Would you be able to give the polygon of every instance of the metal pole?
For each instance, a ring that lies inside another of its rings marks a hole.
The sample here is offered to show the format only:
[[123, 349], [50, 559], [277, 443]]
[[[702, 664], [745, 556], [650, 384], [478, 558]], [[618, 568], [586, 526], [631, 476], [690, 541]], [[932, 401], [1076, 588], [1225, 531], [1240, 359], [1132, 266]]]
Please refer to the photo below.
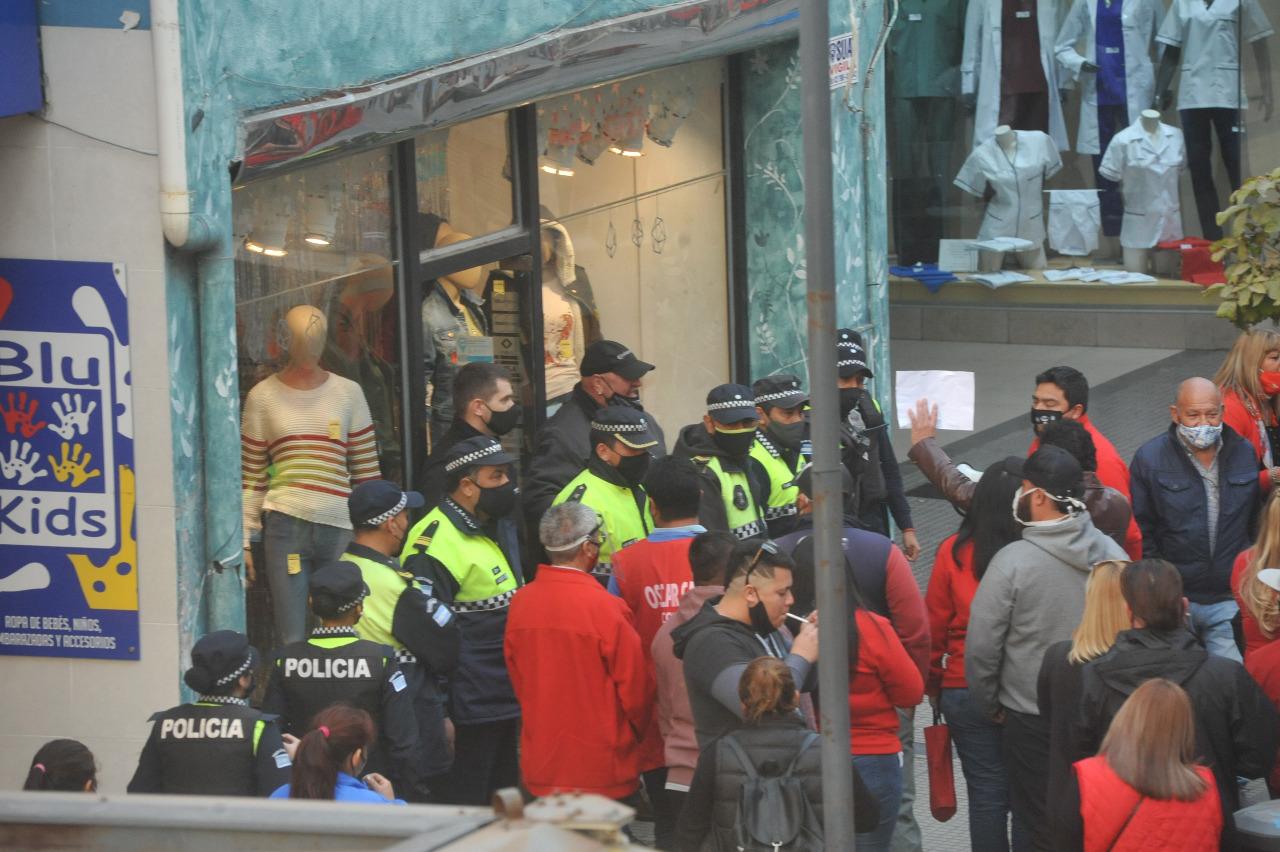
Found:
[[799, 30], [804, 162], [804, 216], [807, 275], [807, 313], [813, 456], [812, 478], [817, 599], [819, 603], [819, 673], [825, 848], [840, 851], [854, 848], [854, 809], [850, 745], [848, 652], [847, 648], [848, 614], [841, 530], [843, 520], [838, 425], [835, 331], [836, 323], [830, 96], [828, 81], [828, 0], [801, 0]]

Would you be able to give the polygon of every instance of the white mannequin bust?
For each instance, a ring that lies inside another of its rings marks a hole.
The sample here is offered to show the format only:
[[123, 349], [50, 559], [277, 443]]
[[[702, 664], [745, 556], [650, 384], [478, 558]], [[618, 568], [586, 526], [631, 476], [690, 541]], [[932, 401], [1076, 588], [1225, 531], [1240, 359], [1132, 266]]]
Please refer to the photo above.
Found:
[[[1150, 250], [1138, 248], [1123, 248], [1123, 255], [1124, 267], [1126, 271], [1140, 273], [1148, 273], [1150, 264]], [[1153, 109], [1142, 110], [1139, 121], [1145, 133], [1154, 138], [1159, 134], [1161, 125], [1159, 112]]]
[[[1043, 269], [1047, 264], [1047, 259], [1042, 245], [1025, 251], [1015, 252], [1019, 267], [1023, 269]], [[1001, 125], [996, 128], [993, 139], [1011, 160], [1016, 155], [1017, 147], [1017, 133], [1008, 125]], [[999, 271], [1003, 267], [1004, 253], [983, 250], [979, 252], [979, 270], [985, 272]]]
[[997, 143], [1006, 153], [1011, 154], [1016, 150], [1017, 140], [1017, 133], [1008, 125], [1001, 125], [995, 129], [994, 137]]
[[324, 383], [329, 374], [318, 365], [327, 339], [328, 326], [326, 317], [317, 307], [310, 305], [297, 305], [286, 314], [285, 323], [288, 333], [288, 364], [279, 372], [278, 377], [285, 384], [299, 390], [313, 389]]

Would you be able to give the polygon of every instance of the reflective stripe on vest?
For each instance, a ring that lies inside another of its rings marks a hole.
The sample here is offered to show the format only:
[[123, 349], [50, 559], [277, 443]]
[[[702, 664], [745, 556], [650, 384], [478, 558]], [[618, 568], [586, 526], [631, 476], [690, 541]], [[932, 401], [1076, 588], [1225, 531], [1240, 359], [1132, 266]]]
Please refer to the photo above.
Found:
[[562, 489], [555, 499], [553, 505], [569, 502], [578, 502], [593, 509], [604, 521], [605, 541], [601, 544], [597, 573], [611, 573], [614, 552], [645, 538], [654, 525], [646, 496], [643, 513], [638, 507], [632, 490], [601, 478], [588, 469], [584, 469]]
[[796, 478], [805, 461], [802, 455], [797, 455], [797, 467], [793, 470], [782, 457], [765, 445], [758, 433], [750, 451], [751, 457], [760, 463], [769, 478], [769, 489], [768, 504], [765, 508], [764, 517], [769, 520], [792, 516], [797, 512], [796, 506], [799, 490], [796, 486], [784, 487]]
[[719, 457], [711, 456], [705, 466], [714, 473], [720, 483], [722, 500], [725, 506], [729, 530], [739, 541], [765, 534], [766, 528], [761, 512], [756, 503], [749, 478], [744, 471], [726, 471], [721, 465]]
[[370, 593], [363, 601], [363, 615], [354, 627], [361, 638], [389, 646], [400, 652], [404, 647], [391, 632], [395, 610], [400, 596], [409, 585], [417, 585], [411, 578], [401, 574], [388, 565], [347, 552], [341, 559], [355, 564], [360, 568], [364, 582], [369, 587]]
[[[415, 553], [423, 553], [439, 561], [451, 574], [460, 586], [450, 605], [457, 612], [501, 609], [508, 604], [518, 585], [504, 553], [495, 541], [482, 533], [471, 535], [459, 530], [447, 514], [438, 507], [427, 514], [409, 533], [400, 558], [402, 563]], [[434, 523], [436, 527], [430, 539], [420, 544], [424, 531]]]

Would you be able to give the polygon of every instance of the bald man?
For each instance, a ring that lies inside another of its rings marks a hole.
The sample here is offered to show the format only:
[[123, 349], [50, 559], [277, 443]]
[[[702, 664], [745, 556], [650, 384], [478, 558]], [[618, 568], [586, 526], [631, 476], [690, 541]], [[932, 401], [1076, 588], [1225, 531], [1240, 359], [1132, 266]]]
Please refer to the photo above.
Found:
[[1133, 512], [1142, 534], [1144, 558], [1163, 558], [1178, 567], [1190, 605], [1191, 627], [1211, 654], [1241, 660], [1231, 624], [1238, 610], [1229, 585], [1235, 556], [1252, 545], [1262, 496], [1258, 484], [1259, 462], [1248, 441], [1223, 424], [1221, 394], [1210, 380], [1198, 377], [1182, 381], [1170, 411], [1172, 423], [1166, 432], [1140, 446], [1130, 465]]

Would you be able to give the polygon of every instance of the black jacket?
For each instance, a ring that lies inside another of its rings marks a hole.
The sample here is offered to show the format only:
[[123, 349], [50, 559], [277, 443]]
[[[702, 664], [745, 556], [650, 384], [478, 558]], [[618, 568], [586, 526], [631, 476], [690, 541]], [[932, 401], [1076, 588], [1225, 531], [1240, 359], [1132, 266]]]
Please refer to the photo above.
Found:
[[[578, 383], [558, 411], [541, 426], [535, 438], [535, 449], [521, 493], [522, 508], [532, 530], [536, 530], [539, 522], [558, 494], [585, 466], [591, 454], [590, 437], [590, 424], [595, 412], [599, 407]], [[659, 442], [650, 452], [656, 459], [666, 455], [665, 438], [661, 428], [652, 415], [646, 414], [652, 431]], [[629, 404], [619, 401], [613, 404]]]
[[1051, 836], [1055, 838], [1055, 849], [1067, 849], [1059, 843], [1070, 823], [1072, 814], [1062, 807], [1069, 786], [1074, 776], [1072, 765], [1074, 761], [1087, 755], [1074, 755], [1072, 743], [1072, 727], [1076, 719], [1080, 700], [1083, 666], [1069, 662], [1067, 657], [1072, 645], [1072, 640], [1065, 640], [1049, 646], [1046, 651], [1037, 682], [1038, 705], [1041, 717], [1049, 727], [1048, 794], [1047, 800], [1050, 813]]
[[[682, 852], [735, 849], [735, 824], [739, 791], [748, 776], [737, 760], [722, 743], [722, 737], [702, 750], [677, 827], [676, 849]], [[810, 731], [801, 717], [794, 713], [783, 716], [766, 717], [753, 725], [745, 725], [733, 731], [732, 735], [762, 776], [780, 776], [795, 758]], [[804, 751], [792, 775], [802, 781], [807, 797], [819, 820], [823, 818], [821, 750], [818, 742], [814, 742]], [[879, 803], [866, 787], [850, 759], [854, 787], [855, 829], [860, 832], [873, 831], [879, 822]]]
[[738, 685], [742, 672], [751, 661], [761, 656], [770, 655], [783, 659], [792, 670], [797, 686], [804, 691], [811, 691], [817, 670], [806, 660], [790, 652], [791, 636], [783, 629], [761, 637], [747, 624], [721, 616], [715, 607], [724, 596], [718, 596], [707, 601], [699, 613], [672, 632], [674, 657], [683, 661], [683, 671], [699, 747], [703, 748], [717, 737], [740, 726], [742, 719], [741, 703], [738, 694]]
[[702, 486], [699, 510], [699, 522], [710, 531], [731, 531], [720, 478], [713, 471], [697, 460], [714, 457], [719, 459], [721, 467], [728, 471], [740, 470], [746, 473], [751, 489], [751, 495], [757, 509], [761, 537], [765, 536], [766, 526], [764, 511], [768, 504], [769, 486], [768, 474], [759, 462], [748, 455], [741, 458], [734, 458], [724, 453], [707, 432], [703, 423], [699, 422], [682, 427], [672, 454], [678, 457], [690, 458], [697, 464]]
[[1162, 558], [1174, 564], [1182, 574], [1186, 596], [1197, 604], [1231, 600], [1230, 578], [1235, 557], [1253, 544], [1261, 495], [1258, 482], [1259, 464], [1254, 448], [1229, 427], [1223, 426], [1221, 447], [1218, 452], [1219, 511], [1214, 551], [1209, 550], [1207, 502], [1202, 477], [1176, 434], [1176, 424], [1171, 424], [1168, 431], [1140, 446], [1129, 468], [1133, 513], [1142, 534], [1144, 558]]
[[1080, 704], [1073, 732], [1073, 761], [1096, 753], [1113, 718], [1129, 695], [1148, 678], [1163, 677], [1183, 687], [1190, 696], [1195, 716], [1197, 761], [1213, 770], [1223, 807], [1225, 833], [1233, 832], [1231, 815], [1239, 806], [1237, 777], [1260, 778], [1268, 774], [1276, 755], [1277, 716], [1274, 708], [1239, 662], [1208, 654], [1191, 633], [1182, 629], [1167, 631], [1135, 629], [1120, 633], [1112, 649], [1083, 668]]

